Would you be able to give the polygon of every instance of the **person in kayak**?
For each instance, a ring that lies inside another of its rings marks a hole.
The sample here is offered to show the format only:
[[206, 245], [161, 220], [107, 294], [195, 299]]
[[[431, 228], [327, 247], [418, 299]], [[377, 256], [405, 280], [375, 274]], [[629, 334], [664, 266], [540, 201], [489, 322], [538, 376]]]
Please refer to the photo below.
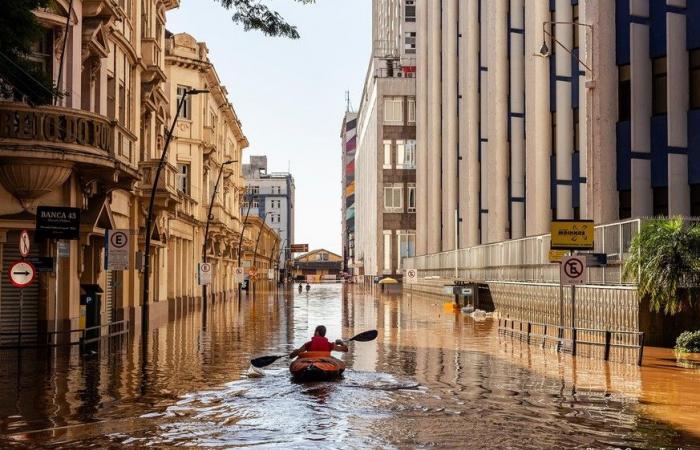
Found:
[[297, 357], [300, 353], [317, 351], [326, 352], [334, 351], [339, 352], [348, 352], [348, 348], [341, 339], [337, 339], [333, 344], [325, 337], [326, 333], [326, 326], [320, 325], [315, 328], [314, 336], [307, 342], [299, 348], [293, 351], [290, 355], [291, 359]]

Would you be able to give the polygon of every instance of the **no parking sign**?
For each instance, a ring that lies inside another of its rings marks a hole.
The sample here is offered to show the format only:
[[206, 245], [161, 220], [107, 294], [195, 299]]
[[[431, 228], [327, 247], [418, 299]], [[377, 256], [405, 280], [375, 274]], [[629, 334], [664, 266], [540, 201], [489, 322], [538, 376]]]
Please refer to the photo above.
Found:
[[129, 242], [130, 230], [107, 230], [105, 237], [105, 269], [109, 271], [125, 270], [129, 270]]

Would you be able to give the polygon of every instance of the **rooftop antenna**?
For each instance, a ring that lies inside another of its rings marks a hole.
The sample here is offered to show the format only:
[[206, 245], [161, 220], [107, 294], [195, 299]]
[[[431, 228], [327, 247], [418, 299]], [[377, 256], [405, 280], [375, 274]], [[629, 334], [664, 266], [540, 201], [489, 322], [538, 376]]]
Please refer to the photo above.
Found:
[[354, 110], [351, 103], [350, 96], [350, 91], [348, 90], [345, 91], [346, 108], [346, 112], [354, 112]]

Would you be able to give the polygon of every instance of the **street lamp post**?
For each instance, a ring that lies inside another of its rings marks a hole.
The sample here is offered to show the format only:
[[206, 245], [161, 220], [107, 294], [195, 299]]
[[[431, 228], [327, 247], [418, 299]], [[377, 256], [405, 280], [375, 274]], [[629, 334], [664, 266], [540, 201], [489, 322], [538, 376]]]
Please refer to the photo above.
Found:
[[[238, 246], [237, 253], [237, 267], [241, 267], [241, 251], [244, 234], [253, 200], [257, 197], [253, 194], [249, 200], [248, 198], [248, 205], [245, 217], [242, 224], [240, 233]], [[241, 294], [241, 283], [238, 283], [238, 296], [240, 300]], [[246, 198], [244, 193], [244, 199]]]
[[142, 306], [142, 334], [144, 339], [148, 330], [148, 314], [149, 302], [150, 280], [150, 249], [153, 214], [156, 191], [161, 172], [165, 164], [169, 147], [179, 115], [186, 101], [187, 95], [195, 95], [210, 92], [206, 90], [192, 89], [184, 91], [183, 95], [178, 104], [175, 116], [166, 136], [163, 150], [153, 179], [145, 228], [145, 241], [143, 271]]
[[[213, 206], [220, 182], [222, 177], [224, 166], [236, 163], [239, 161], [227, 160], [221, 164], [209, 205], [203, 240], [202, 251], [202, 262], [207, 263], [207, 252], [208, 234], [212, 216], [212, 212]], [[202, 285], [202, 293], [203, 309], [206, 309], [207, 305], [207, 285]]]
[[[265, 212], [265, 213], [262, 217], [262, 222], [258, 236], [256, 240], [256, 243], [253, 254], [253, 258], [252, 267], [255, 268], [256, 261], [257, 257], [257, 251], [259, 244], [260, 239], [264, 227], [267, 214], [267, 212]], [[253, 286], [254, 288], [254, 283]]]

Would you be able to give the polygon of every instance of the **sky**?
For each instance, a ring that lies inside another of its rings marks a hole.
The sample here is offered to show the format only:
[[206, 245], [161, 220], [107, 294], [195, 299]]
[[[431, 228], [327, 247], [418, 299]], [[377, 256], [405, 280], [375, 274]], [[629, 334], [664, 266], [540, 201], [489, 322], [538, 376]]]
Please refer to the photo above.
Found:
[[210, 57], [237, 113], [250, 144], [244, 152], [244, 162], [252, 155], [268, 155], [268, 171], [291, 171], [295, 179], [296, 190], [295, 243], [309, 243], [310, 249], [321, 248], [341, 253], [341, 178], [340, 129], [346, 106], [345, 91], [349, 91], [353, 107], [358, 108], [371, 49], [371, 0], [316, 0], [315, 4], [303, 5], [291, 0], [268, 0], [267, 4], [281, 13], [287, 21], [297, 26], [302, 38], [295, 40], [268, 37], [257, 31], [246, 32], [231, 20], [232, 11], [226, 11], [216, 0], [182, 0], [179, 8], [168, 13], [167, 28], [174, 33], [186, 32], [197, 40], [206, 42]]

